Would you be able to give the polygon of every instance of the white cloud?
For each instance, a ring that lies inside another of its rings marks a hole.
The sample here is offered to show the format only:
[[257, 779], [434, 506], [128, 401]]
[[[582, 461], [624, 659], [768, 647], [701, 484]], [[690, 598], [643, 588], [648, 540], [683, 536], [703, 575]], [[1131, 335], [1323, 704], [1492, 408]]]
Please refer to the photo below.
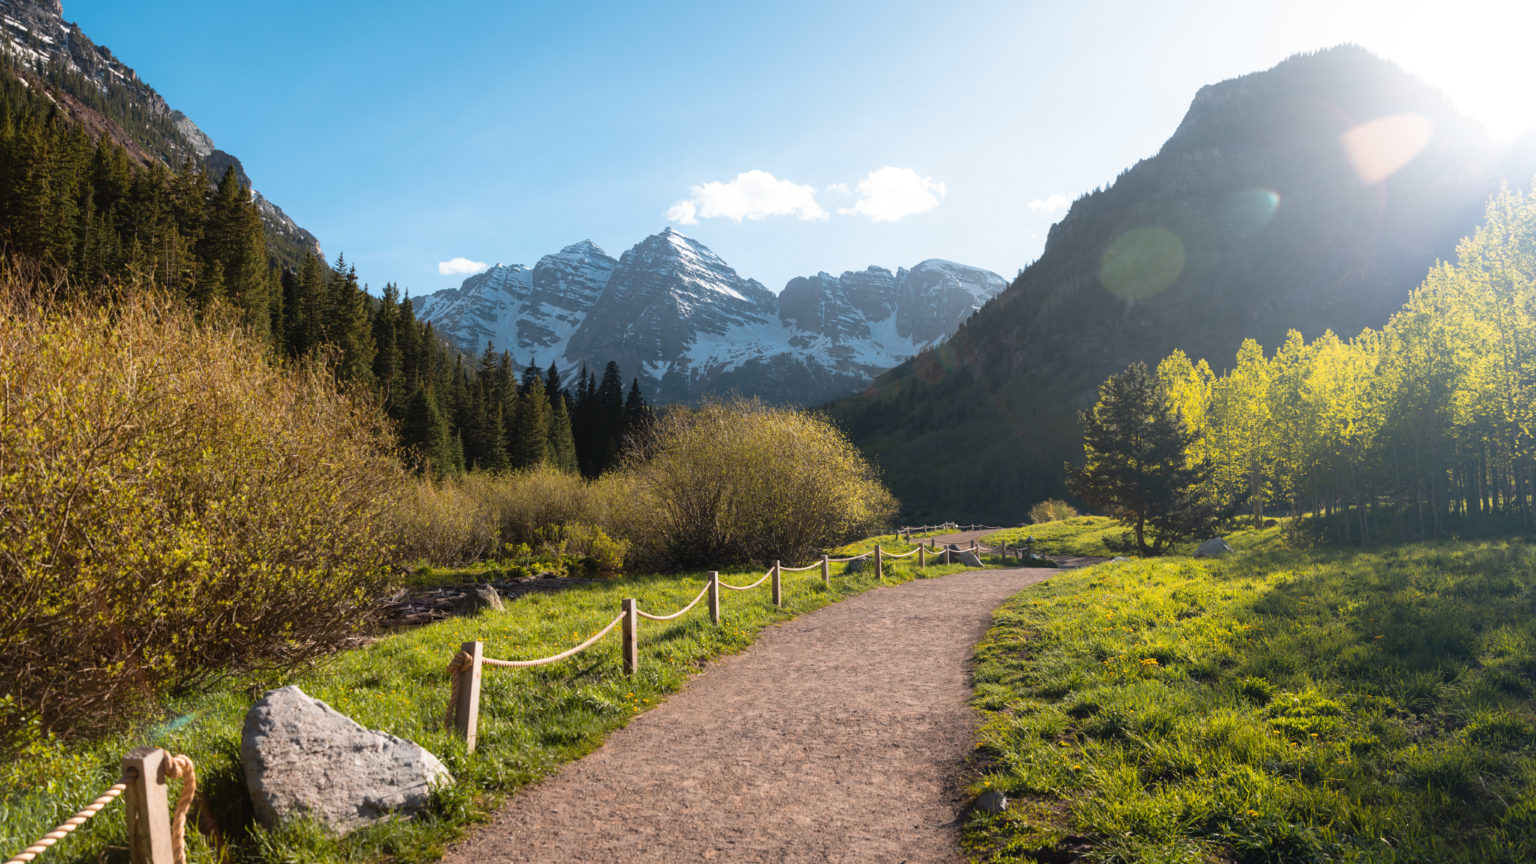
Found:
[[1065, 193], [1055, 193], [1043, 199], [1035, 199], [1029, 202], [1027, 206], [1032, 211], [1046, 213], [1053, 213], [1065, 210], [1071, 204], [1071, 199]]
[[768, 216], [793, 215], [802, 220], [828, 219], [828, 213], [815, 199], [815, 191], [813, 187], [775, 178], [773, 174], [760, 170], [751, 170], [739, 174], [730, 182], [715, 181], [690, 187], [691, 197], [677, 202], [667, 210], [667, 219], [685, 225], [696, 224], [699, 219], [727, 218], [738, 223], [744, 219], [760, 220]]
[[946, 192], [945, 184], [919, 175], [911, 169], [886, 166], [872, 172], [857, 184], [858, 199], [853, 207], [838, 210], [843, 215], [864, 214], [876, 222], [895, 221], [907, 216], [934, 209]]
[[697, 208], [692, 200], [681, 200], [668, 209], [666, 216], [669, 221], [685, 225], [692, 225], [697, 224]]
[[470, 275], [482, 272], [489, 268], [488, 263], [475, 261], [462, 257], [457, 257], [437, 263], [438, 271], [441, 275]]

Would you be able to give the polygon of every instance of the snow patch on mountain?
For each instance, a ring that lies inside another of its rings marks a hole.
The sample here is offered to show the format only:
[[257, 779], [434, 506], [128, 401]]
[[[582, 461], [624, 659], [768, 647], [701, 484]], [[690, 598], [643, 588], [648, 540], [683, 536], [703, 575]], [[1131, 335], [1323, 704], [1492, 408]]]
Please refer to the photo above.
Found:
[[881, 267], [792, 279], [777, 296], [755, 280], [743, 277], [703, 244], [669, 228], [639, 242], [616, 261], [587, 240], [541, 259], [533, 269], [501, 265], [418, 301], [419, 314], [467, 351], [479, 352], [487, 343], [537, 364], [596, 368], [611, 360], [639, 378], [659, 402], [691, 401], [728, 390], [777, 402], [811, 404], [855, 392], [879, 374], [950, 335], [963, 320], [1007, 285], [997, 273], [933, 258], [894, 272]]

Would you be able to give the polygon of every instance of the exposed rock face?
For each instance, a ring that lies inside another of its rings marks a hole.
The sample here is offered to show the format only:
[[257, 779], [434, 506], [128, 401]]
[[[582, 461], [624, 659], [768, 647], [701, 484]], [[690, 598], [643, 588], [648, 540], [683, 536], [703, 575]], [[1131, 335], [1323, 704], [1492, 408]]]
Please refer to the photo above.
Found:
[[491, 342], [497, 351], [509, 351], [520, 364], [528, 357], [541, 362], [541, 367], [565, 355], [567, 343], [599, 298], [618, 262], [588, 239], [541, 258], [532, 270], [520, 265], [499, 265], [466, 279], [459, 289], [447, 289], [414, 301], [417, 315], [457, 342], [465, 351], [478, 352]]
[[[96, 92], [69, 92], [76, 84], [45, 83], [58, 104], [96, 134], [107, 134], [140, 162], [157, 160], [174, 169], [191, 159], [204, 166], [215, 183], [232, 166], [244, 184], [252, 185], [236, 157], [216, 149], [214, 143], [188, 116], [172, 109], [159, 94], [105, 46], [96, 45], [73, 23], [64, 21], [60, 0], [0, 0], [0, 49], [28, 66], [56, 63], [85, 80]], [[323, 256], [317, 238], [291, 220], [280, 208], [257, 193], [255, 198], [268, 228], [293, 243]], [[83, 101], [102, 96], [127, 108], [137, 116], [131, 133], [120, 125], [122, 118], [109, 116], [86, 106]]]
[[791, 280], [777, 297], [755, 280], [743, 277], [702, 244], [668, 228], [631, 248], [616, 262], [587, 240], [544, 258], [531, 272], [519, 266], [500, 266], [466, 280], [460, 288], [441, 291], [417, 301], [418, 313], [466, 350], [479, 352], [488, 341], [521, 361], [531, 357], [541, 368], [551, 362], [571, 370], [583, 363], [594, 370], [613, 359], [628, 376], [638, 376], [655, 402], [694, 401], [709, 394], [733, 391], [775, 402], [812, 404], [857, 391], [879, 374], [951, 332], [975, 309], [1006, 286], [1001, 276], [934, 258], [894, 273], [878, 266], [836, 277], [826, 273]]
[[341, 834], [395, 815], [415, 815], [427, 805], [432, 787], [453, 780], [445, 766], [432, 754], [412, 742], [381, 732], [368, 730], [293, 685], [269, 692], [246, 714], [240, 758], [258, 819], [269, 828], [295, 817], [312, 817]]

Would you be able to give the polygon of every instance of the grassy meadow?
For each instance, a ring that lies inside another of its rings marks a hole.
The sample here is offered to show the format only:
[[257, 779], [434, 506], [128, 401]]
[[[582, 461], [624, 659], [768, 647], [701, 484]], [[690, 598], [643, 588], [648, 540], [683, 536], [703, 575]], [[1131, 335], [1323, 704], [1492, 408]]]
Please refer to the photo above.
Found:
[[[709, 659], [744, 649], [763, 628], [877, 586], [871, 567], [853, 576], [840, 575], [844, 565], [834, 565], [831, 589], [822, 586], [818, 570], [784, 574], [784, 608], [772, 607], [767, 584], [748, 592], [722, 591], [722, 625], [713, 626], [703, 603], [675, 622], [641, 622], [639, 674], [623, 676], [616, 634], [569, 660], [529, 670], [486, 669], [476, 753], [469, 757], [458, 739], [440, 728], [449, 692], [445, 666], [463, 641], [483, 640], [488, 657], [523, 660], [558, 653], [594, 633], [619, 613], [623, 597], [636, 597], [644, 610], [668, 614], [690, 601], [706, 583], [707, 573], [630, 576], [507, 601], [507, 611], [453, 619], [391, 636], [318, 662], [302, 674], [278, 680], [236, 680], [210, 694], [168, 705], [157, 723], [120, 736], [88, 742], [39, 736], [0, 771], [0, 854], [13, 854], [57, 825], [117, 779], [119, 758], [132, 747], [149, 744], [188, 754], [196, 761], [201, 788], [226, 836], [222, 853], [189, 830], [190, 860], [288, 862], [428, 861], [509, 793], [599, 746], [605, 736], [675, 691]], [[295, 824], [269, 833], [254, 825], [238, 758], [244, 713], [264, 690], [293, 683], [364, 725], [416, 741], [444, 760], [458, 782], [438, 794], [427, 818], [392, 822], [334, 839], [312, 824]], [[54, 864], [127, 860], [121, 807], [115, 804], [46, 854]], [[885, 585], [964, 569], [934, 566], [919, 574], [913, 558], [886, 562]], [[834, 551], [834, 557], [869, 551], [877, 540], [895, 552], [915, 548], [887, 534]], [[727, 582], [750, 584], [763, 570], [722, 573]], [[461, 574], [444, 573], [439, 582], [456, 581]]]
[[[1011, 599], [977, 652], [975, 706], [985, 714], [975, 754], [972, 793], [999, 788], [1012, 800], [1001, 815], [971, 814], [963, 834], [970, 859], [989, 862], [1530, 862], [1536, 858], [1536, 584], [1536, 546], [1518, 539], [1429, 543], [1370, 550], [1285, 551], [1273, 528], [1233, 535], [1235, 554], [1214, 560], [1179, 556], [1111, 563], [1058, 576]], [[1110, 520], [1085, 518], [1028, 527], [1047, 549], [1092, 554]]]

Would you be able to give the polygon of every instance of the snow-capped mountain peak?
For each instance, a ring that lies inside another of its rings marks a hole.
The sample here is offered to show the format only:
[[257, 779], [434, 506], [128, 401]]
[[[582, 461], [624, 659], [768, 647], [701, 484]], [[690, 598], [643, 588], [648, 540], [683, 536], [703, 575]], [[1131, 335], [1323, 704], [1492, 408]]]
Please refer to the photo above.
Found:
[[629, 375], [639, 375], [659, 402], [692, 401], [710, 393], [732, 390], [778, 402], [813, 404], [857, 391], [880, 373], [954, 331], [963, 319], [1006, 285], [997, 274], [942, 259], [929, 259], [895, 272], [876, 266], [835, 276], [824, 272], [791, 280], [777, 297], [755, 279], [744, 278], [704, 244], [669, 227], [638, 242], [616, 261], [588, 239], [541, 258], [533, 269], [501, 265], [421, 300], [421, 315], [467, 350], [479, 350], [488, 339], [500, 350], [570, 369], [582, 363], [596, 369], [612, 359]]

